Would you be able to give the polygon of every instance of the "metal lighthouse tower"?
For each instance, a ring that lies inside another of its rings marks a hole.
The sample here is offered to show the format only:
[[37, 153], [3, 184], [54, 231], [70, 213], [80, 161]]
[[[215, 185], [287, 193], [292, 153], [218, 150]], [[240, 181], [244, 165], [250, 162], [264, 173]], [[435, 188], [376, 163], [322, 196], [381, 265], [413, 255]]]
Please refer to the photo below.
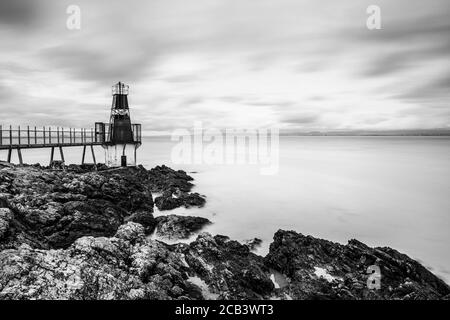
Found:
[[128, 101], [129, 86], [121, 82], [117, 82], [112, 88], [112, 95], [113, 97], [109, 124], [100, 123], [96, 123], [96, 133], [103, 133], [104, 139], [102, 146], [105, 150], [105, 155], [106, 165], [111, 167], [122, 166], [136, 166], [136, 151], [141, 144], [141, 125], [131, 123]]

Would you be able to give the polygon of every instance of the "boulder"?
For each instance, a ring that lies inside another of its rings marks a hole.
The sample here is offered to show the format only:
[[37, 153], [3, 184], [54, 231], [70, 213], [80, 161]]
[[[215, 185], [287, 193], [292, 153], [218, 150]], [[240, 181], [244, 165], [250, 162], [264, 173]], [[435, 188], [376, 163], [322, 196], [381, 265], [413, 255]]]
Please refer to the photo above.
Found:
[[6, 235], [8, 231], [10, 226], [10, 222], [13, 218], [13, 214], [10, 209], [6, 208], [0, 208], [0, 240], [2, 240]]
[[[371, 248], [356, 240], [350, 240], [347, 245], [343, 245], [301, 234], [296, 232], [279, 230], [274, 236], [274, 240], [270, 247], [270, 252], [265, 258], [265, 265], [281, 273], [288, 279], [290, 284], [281, 290], [282, 294], [287, 294], [294, 299], [434, 299], [441, 298], [450, 293], [449, 286], [417, 262], [405, 255], [391, 248]], [[376, 278], [368, 278], [378, 267], [380, 272], [380, 289], [369, 285], [369, 281], [376, 281]]]
[[141, 224], [144, 228], [145, 234], [151, 234], [154, 230], [157, 224], [156, 220], [151, 212], [145, 211], [138, 211], [125, 218], [125, 221], [128, 221], [137, 223]]
[[203, 233], [198, 236], [196, 240], [188, 245], [179, 245], [176, 250], [183, 254], [186, 263], [189, 267], [189, 274], [191, 278], [197, 279], [196, 283], [204, 283], [202, 290], [203, 296], [216, 299], [265, 299], [270, 298], [274, 289], [274, 285], [270, 279], [270, 270], [265, 266], [263, 258], [249, 251], [248, 247], [226, 237], [221, 235], [213, 236], [207, 233]]
[[199, 207], [203, 207], [206, 201], [203, 196], [197, 193], [176, 192], [178, 193], [173, 194], [169, 191], [165, 191], [161, 196], [155, 198], [155, 204], [160, 211], [169, 210], [184, 206], [185, 208], [189, 208], [194, 206]]
[[69, 166], [67, 171], [52, 170], [38, 166], [10, 166], [0, 171], [0, 207], [8, 207], [14, 214], [14, 228], [10, 228], [9, 236], [0, 243], [0, 248], [13, 248], [23, 243], [40, 248], [66, 248], [77, 239], [83, 236], [113, 236], [118, 227], [126, 221], [135, 221], [144, 225], [148, 234], [153, 231], [155, 222], [152, 215], [153, 209], [153, 200], [149, 184], [145, 184], [147, 172], [144, 168], [126, 168], [122, 170], [104, 171], [100, 172], [87, 171], [84, 166]]
[[156, 217], [156, 235], [162, 238], [170, 240], [186, 239], [192, 236], [192, 235], [211, 223], [208, 219], [200, 217], [187, 216], [171, 215], [167, 215], [163, 216]]
[[150, 169], [148, 172], [148, 177], [149, 181], [152, 186], [152, 191], [161, 193], [167, 191], [172, 193], [179, 192], [188, 192], [192, 189], [193, 185], [191, 182], [194, 179], [188, 175], [185, 171], [181, 170], [174, 170], [164, 165]]
[[261, 246], [262, 242], [262, 240], [258, 238], [254, 238], [245, 241], [245, 245], [252, 251], [256, 250], [257, 248]]

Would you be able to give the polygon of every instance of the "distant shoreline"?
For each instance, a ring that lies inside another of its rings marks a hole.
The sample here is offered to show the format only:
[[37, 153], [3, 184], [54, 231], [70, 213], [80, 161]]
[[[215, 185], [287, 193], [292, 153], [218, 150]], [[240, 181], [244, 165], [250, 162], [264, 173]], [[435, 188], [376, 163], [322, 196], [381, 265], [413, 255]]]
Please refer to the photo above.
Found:
[[[283, 137], [288, 136], [292, 137], [297, 136], [378, 136], [404, 137], [407, 136], [417, 137], [421, 136], [430, 137], [437, 137], [450, 136], [450, 129], [444, 128], [436, 128], [434, 129], [410, 129], [388, 130], [337, 130], [321, 131], [317, 130], [309, 131], [304, 131], [280, 130], [279, 135]], [[171, 131], [159, 131], [153, 131], [143, 132], [143, 137], [147, 138], [150, 137], [171, 137]], [[244, 134], [251, 131], [251, 129], [247, 130], [244, 130], [240, 133], [236, 133], [236, 135]], [[219, 130], [225, 132], [227, 128], [223, 128]]]
[[[312, 133], [296, 134], [280, 134], [280, 137], [450, 137], [450, 132], [443, 134], [425, 134], [427, 133], [419, 134], [398, 134], [380, 133], [374, 134], [376, 133], [358, 134], [344, 133], [338, 134], [325, 133], [319, 134]], [[172, 136], [168, 134], [166, 135], [143, 135], [143, 138], [169, 138]]]

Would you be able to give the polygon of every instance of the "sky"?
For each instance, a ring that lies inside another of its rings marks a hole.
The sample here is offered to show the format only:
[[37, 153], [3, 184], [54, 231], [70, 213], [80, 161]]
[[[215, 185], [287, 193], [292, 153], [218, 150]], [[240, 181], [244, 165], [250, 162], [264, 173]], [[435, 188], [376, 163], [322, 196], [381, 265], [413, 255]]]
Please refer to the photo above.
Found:
[[[119, 80], [130, 85], [129, 103], [133, 122], [141, 123], [146, 134], [167, 134], [178, 128], [193, 128], [195, 121], [202, 121], [203, 127], [248, 129], [278, 127], [282, 133], [345, 130], [393, 130], [450, 128], [450, 0], [313, 0], [194, 0], [98, 1], [0, 0], [0, 124], [77, 127], [92, 127], [95, 121], [107, 122], [111, 104], [111, 86]], [[381, 30], [369, 30], [366, 26], [368, 5], [378, 5], [381, 10]], [[80, 29], [68, 29], [66, 23], [70, 15], [66, 11], [69, 4], [80, 7]]]

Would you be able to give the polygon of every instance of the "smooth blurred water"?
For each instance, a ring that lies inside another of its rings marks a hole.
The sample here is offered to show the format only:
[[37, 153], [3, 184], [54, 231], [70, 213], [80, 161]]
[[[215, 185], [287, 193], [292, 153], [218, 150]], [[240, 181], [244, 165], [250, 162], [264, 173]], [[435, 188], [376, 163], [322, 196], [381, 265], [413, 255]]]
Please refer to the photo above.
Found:
[[[195, 191], [207, 196], [207, 205], [200, 209], [176, 209], [170, 213], [204, 216], [215, 222], [206, 231], [216, 234], [224, 234], [238, 240], [243, 240], [258, 237], [264, 241], [259, 253], [266, 253], [274, 233], [279, 229], [287, 229], [342, 243], [355, 238], [371, 246], [390, 246], [420, 261], [450, 284], [450, 252], [448, 246], [450, 240], [450, 138], [446, 137], [280, 137], [280, 165], [278, 174], [270, 176], [261, 175], [258, 165], [178, 165], [171, 162], [171, 150], [176, 143], [167, 138], [146, 138], [138, 153], [138, 161], [148, 168], [162, 164], [190, 172], [195, 179]], [[49, 150], [24, 150], [24, 161], [47, 163], [49, 156]], [[81, 147], [66, 152], [66, 161], [79, 163], [81, 159]], [[96, 153], [100, 161], [104, 161], [103, 151], [99, 148]]]

